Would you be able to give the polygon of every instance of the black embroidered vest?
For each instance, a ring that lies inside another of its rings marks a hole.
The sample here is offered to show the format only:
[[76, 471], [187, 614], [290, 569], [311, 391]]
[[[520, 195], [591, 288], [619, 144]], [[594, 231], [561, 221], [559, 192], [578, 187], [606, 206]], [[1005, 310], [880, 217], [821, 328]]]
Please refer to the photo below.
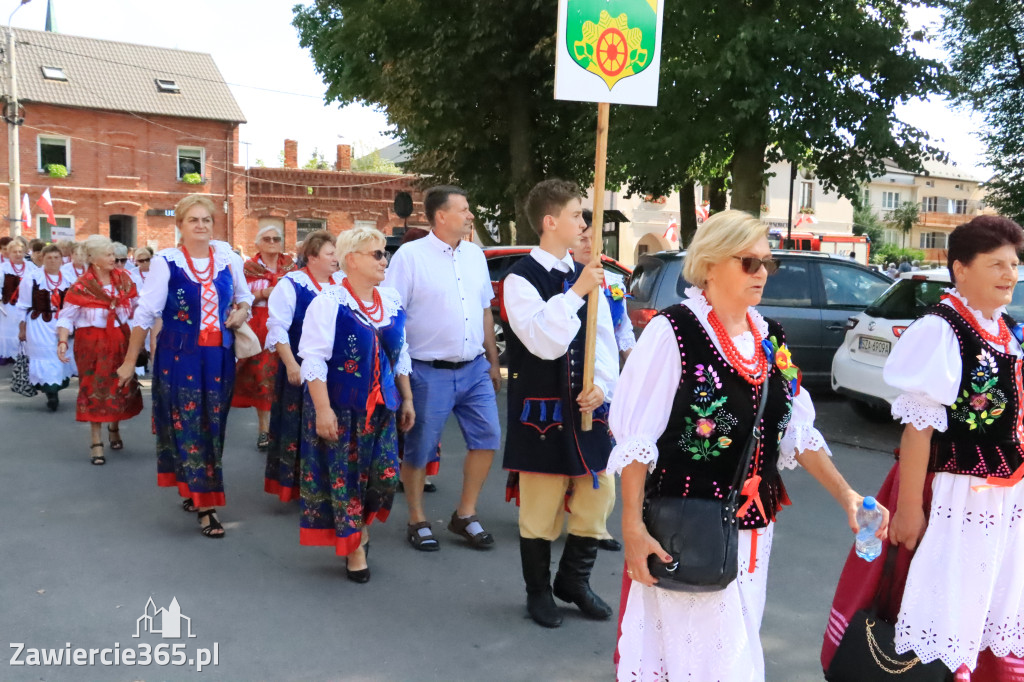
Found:
[[[930, 307], [925, 313], [939, 316], [951, 326], [958, 340], [962, 361], [961, 380], [956, 402], [946, 407], [947, 430], [933, 433], [929, 470], [984, 477], [1007, 478], [1020, 466], [1024, 458], [1021, 447], [1024, 415], [1021, 403], [1021, 361], [1012, 355], [998, 351], [982, 339], [969, 322], [951, 307], [942, 304]], [[1003, 317], [1011, 329], [1015, 323], [1010, 317]]]
[[[30, 315], [31, 319], [36, 319], [40, 317], [46, 322], [50, 322], [59, 312], [59, 307], [56, 309], [53, 308], [50, 291], [39, 286], [38, 282], [33, 282]], [[61, 307], [68, 290], [69, 289], [65, 288], [58, 291], [59, 300]]]
[[[582, 324], [566, 354], [554, 360], [544, 360], [532, 354], [510, 327], [507, 332], [507, 354], [509, 359], [508, 408], [507, 431], [503, 465], [506, 470], [573, 476], [593, 475], [596, 487], [596, 474], [605, 469], [613, 445], [607, 426], [607, 404], [595, 410], [592, 431], [581, 431], [581, 416], [576, 398], [582, 390], [587, 304], [577, 311]], [[577, 272], [561, 276], [548, 271], [532, 257], [523, 257], [515, 264], [509, 273], [521, 276], [534, 287], [545, 301], [565, 291], [568, 281], [577, 276], [582, 267], [576, 264]]]
[[[683, 496], [722, 500], [729, 492], [753, 426], [762, 388], [767, 385], [770, 392], [761, 422], [762, 438], [760, 451], [751, 462], [743, 481], [755, 473], [762, 478], [758, 488], [767, 519], [751, 504], [740, 525], [742, 529], [764, 528], [788, 500], [778, 469], [779, 444], [791, 417], [792, 401], [790, 386], [774, 363], [770, 365], [768, 379], [761, 388], [752, 386], [740, 376], [720, 353], [692, 310], [680, 304], [664, 309], [661, 314], [668, 319], [676, 336], [682, 368], [682, 377], [674, 399], [668, 425], [657, 443], [659, 454], [655, 470], [647, 477], [646, 492], [647, 497]], [[783, 328], [767, 318], [769, 337], [775, 337], [780, 345], [785, 343]], [[740, 504], [748, 499], [741, 495]]]

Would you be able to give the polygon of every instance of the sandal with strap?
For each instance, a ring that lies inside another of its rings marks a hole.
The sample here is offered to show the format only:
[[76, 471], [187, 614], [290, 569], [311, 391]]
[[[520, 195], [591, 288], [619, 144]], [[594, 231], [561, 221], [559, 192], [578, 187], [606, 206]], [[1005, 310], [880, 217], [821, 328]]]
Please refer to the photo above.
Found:
[[[202, 526], [202, 519], [209, 516], [209, 521], [207, 525], [201, 527], [201, 533], [206, 537], [217, 539], [223, 538], [225, 535], [224, 528], [217, 518], [215, 509], [210, 509], [198, 512], [198, 521]], [[219, 530], [221, 533], [214, 533]]]
[[111, 429], [108, 425], [108, 434], [111, 450], [122, 450], [124, 446], [121, 438], [119, 434], [119, 428], [115, 429]]
[[257, 449], [260, 451], [267, 451], [269, 444], [269, 432], [260, 432], [258, 436], [257, 443]]
[[105, 457], [103, 453], [103, 443], [95, 443], [91, 445], [91, 449], [100, 448], [102, 454], [96, 455], [90, 455], [91, 464], [96, 465], [105, 465]]
[[191, 513], [197, 511], [197, 508], [194, 504], [192, 498], [185, 498], [181, 505], [184, 511]]
[[[407, 537], [410, 544], [417, 550], [431, 552], [439, 550], [439, 543], [432, 533], [430, 523], [425, 521], [414, 524], [408, 524], [407, 529]], [[426, 535], [421, 535], [418, 530], [426, 528], [428, 532]]]

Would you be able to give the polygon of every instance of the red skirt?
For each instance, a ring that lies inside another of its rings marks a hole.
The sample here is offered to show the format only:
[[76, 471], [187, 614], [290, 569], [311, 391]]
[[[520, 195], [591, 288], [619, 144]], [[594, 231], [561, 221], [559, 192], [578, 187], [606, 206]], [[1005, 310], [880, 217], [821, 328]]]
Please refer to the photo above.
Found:
[[[264, 350], [254, 356], [237, 362], [235, 386], [231, 406], [239, 408], [254, 407], [259, 410], [270, 411], [273, 399], [275, 380], [279, 361], [276, 353]], [[262, 347], [266, 341], [269, 312], [267, 306], [254, 307], [249, 325], [258, 338]]]
[[82, 422], [116, 422], [136, 416], [141, 412], [143, 404], [140, 386], [134, 376], [124, 387], [118, 387], [117, 370], [124, 360], [128, 345], [128, 326], [123, 326], [111, 330], [105, 327], [82, 327], [75, 330], [75, 359], [79, 373], [79, 389], [76, 407], [76, 420]]

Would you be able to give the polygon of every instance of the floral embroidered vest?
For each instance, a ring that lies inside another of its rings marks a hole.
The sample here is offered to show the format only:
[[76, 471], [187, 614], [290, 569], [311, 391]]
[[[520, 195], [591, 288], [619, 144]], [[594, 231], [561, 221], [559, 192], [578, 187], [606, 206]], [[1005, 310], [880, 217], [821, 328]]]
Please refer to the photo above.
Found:
[[[169, 269], [168, 292], [162, 315], [163, 327], [158, 339], [159, 345], [189, 352], [198, 348], [199, 333], [202, 328], [202, 312], [201, 285], [189, 278], [185, 271], [169, 259], [167, 263]], [[225, 267], [215, 276], [214, 285], [217, 293], [223, 348], [231, 348], [233, 344], [233, 333], [225, 327], [225, 322], [231, 310], [233, 298], [233, 280], [230, 268]]]
[[315, 299], [319, 292], [305, 286], [286, 274], [282, 279], [289, 282], [295, 292], [295, 306], [291, 324], [288, 330], [289, 341], [293, 355], [298, 358], [298, 351], [302, 330], [302, 326], [308, 306]]
[[[656, 444], [659, 452], [655, 470], [647, 477], [646, 492], [647, 497], [696, 497], [706, 499], [723, 499], [729, 492], [752, 429], [762, 389], [750, 386], [722, 356], [692, 310], [681, 304], [664, 309], [661, 314], [668, 319], [676, 336], [683, 375], [674, 399], [668, 425]], [[765, 527], [788, 500], [778, 469], [779, 444], [791, 417], [792, 399], [790, 384], [773, 362], [766, 384], [770, 392], [761, 422], [762, 436], [760, 452], [754, 456], [743, 480], [755, 473], [760, 476], [759, 494], [768, 519], [764, 519], [753, 503], [739, 526], [745, 529]], [[770, 337], [774, 336], [781, 346], [784, 342], [784, 332], [778, 323], [766, 319]], [[748, 500], [741, 495], [741, 505]]]
[[366, 405], [374, 380], [374, 348], [378, 353], [380, 374], [379, 379], [381, 392], [388, 410], [397, 411], [401, 401], [395, 382], [394, 368], [398, 363], [404, 337], [405, 311], [401, 308], [388, 325], [375, 329], [364, 317], [344, 304], [339, 304], [337, 314], [334, 345], [331, 358], [327, 362], [327, 386], [332, 405], [337, 409], [348, 409], [360, 412], [366, 412]]
[[[577, 312], [581, 325], [566, 354], [554, 360], [544, 360], [532, 354], [510, 327], [506, 334], [509, 368], [507, 436], [503, 464], [506, 470], [572, 476], [592, 475], [596, 487], [596, 475], [605, 469], [613, 443], [607, 427], [607, 403], [594, 411], [592, 431], [581, 431], [581, 415], [576, 398], [582, 390], [587, 304]], [[577, 263], [575, 273], [557, 274], [547, 270], [532, 257], [523, 257], [515, 264], [509, 273], [521, 276], [533, 286], [545, 301], [564, 292], [583, 268]]]
[[[925, 313], [939, 316], [951, 326], [958, 340], [962, 361], [962, 373], [957, 399], [952, 405], [946, 407], [947, 431], [933, 433], [929, 470], [984, 477], [1008, 478], [1024, 461], [1021, 444], [1024, 439], [1024, 412], [1022, 408], [1021, 360], [1012, 355], [997, 351], [980, 337], [970, 324], [948, 305], [934, 305]], [[1015, 323], [1007, 316], [1003, 316], [1011, 330]]]

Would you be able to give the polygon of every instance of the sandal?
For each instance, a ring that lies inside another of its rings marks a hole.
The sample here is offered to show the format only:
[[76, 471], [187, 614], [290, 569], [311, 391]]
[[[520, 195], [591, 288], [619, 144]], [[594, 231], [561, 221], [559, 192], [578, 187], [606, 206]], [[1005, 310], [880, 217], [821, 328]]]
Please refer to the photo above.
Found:
[[91, 445], [91, 449], [100, 448], [102, 453], [98, 455], [91, 455], [90, 460], [93, 465], [105, 465], [105, 457], [103, 453], [103, 443], [95, 443]]
[[[225, 534], [223, 526], [215, 516], [216, 512], [215, 508], [197, 512], [198, 522], [202, 525], [202, 518], [209, 517], [208, 525], [202, 526], [201, 532], [206, 537], [217, 539], [223, 538]], [[219, 529], [220, 533], [215, 533]]]
[[448, 530], [466, 539], [473, 548], [478, 549], [485, 549], [494, 545], [494, 537], [480, 526], [480, 530], [476, 534], [469, 532], [469, 526], [475, 522], [479, 525], [479, 519], [474, 515], [464, 518], [459, 517], [457, 510], [453, 512], [450, 522], [448, 525]]
[[192, 498], [185, 498], [181, 505], [184, 511], [191, 513], [197, 511], [197, 508], [194, 504]]
[[108, 425], [108, 437], [111, 449], [115, 451], [123, 449], [124, 445], [119, 433], [119, 427], [115, 429], [111, 429]]
[[[424, 521], [416, 524], [409, 524], [407, 527], [407, 537], [410, 544], [417, 550], [430, 552], [439, 550], [439, 544], [437, 540], [433, 535], [431, 531], [431, 527], [429, 522]], [[418, 530], [426, 528], [429, 532], [425, 535], [421, 535]]]
[[266, 451], [269, 445], [269, 433], [265, 432], [260, 432], [258, 436], [257, 443], [257, 449], [260, 451]]

